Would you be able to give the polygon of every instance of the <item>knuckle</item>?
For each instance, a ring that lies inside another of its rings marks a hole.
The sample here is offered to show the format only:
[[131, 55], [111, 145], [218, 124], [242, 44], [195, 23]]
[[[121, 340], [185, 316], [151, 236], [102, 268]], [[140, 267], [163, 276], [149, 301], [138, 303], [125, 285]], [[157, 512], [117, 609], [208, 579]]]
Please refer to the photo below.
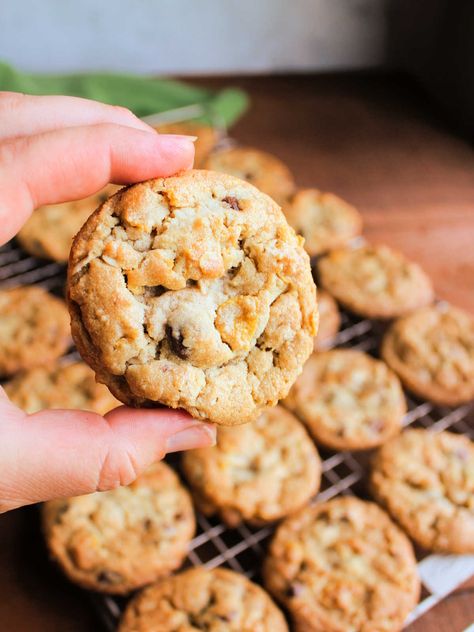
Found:
[[28, 96], [22, 93], [19, 93], [7, 91], [0, 91], [0, 107], [2, 114], [6, 114], [9, 112], [13, 112]]
[[129, 485], [137, 478], [140, 473], [140, 469], [137, 464], [135, 456], [132, 451], [125, 449], [117, 449], [108, 451], [102, 463], [99, 473], [96, 486], [96, 491], [106, 491]]

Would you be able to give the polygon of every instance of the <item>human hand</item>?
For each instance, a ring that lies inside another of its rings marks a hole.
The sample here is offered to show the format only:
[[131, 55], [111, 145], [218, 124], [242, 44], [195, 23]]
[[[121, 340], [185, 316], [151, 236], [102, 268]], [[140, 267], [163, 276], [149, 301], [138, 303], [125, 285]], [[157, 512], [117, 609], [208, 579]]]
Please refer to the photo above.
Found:
[[[38, 97], [0, 92], [0, 244], [4, 243], [13, 237], [37, 206], [88, 197], [109, 183], [130, 183], [160, 176], [168, 176], [192, 166], [194, 151], [192, 138], [160, 135], [125, 109], [73, 97]], [[129, 484], [152, 463], [170, 452], [212, 445], [215, 441], [215, 427], [198, 421], [181, 411], [132, 409], [122, 406], [103, 416], [81, 411], [48, 410], [29, 415], [14, 406], [0, 387], [0, 512], [44, 500], [106, 490]]]

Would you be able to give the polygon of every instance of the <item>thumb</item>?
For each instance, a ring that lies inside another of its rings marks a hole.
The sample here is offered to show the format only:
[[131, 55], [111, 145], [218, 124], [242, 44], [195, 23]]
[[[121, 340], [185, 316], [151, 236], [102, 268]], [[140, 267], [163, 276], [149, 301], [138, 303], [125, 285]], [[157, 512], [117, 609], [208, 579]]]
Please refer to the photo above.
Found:
[[102, 491], [129, 484], [152, 463], [170, 452], [212, 445], [215, 441], [215, 427], [192, 418], [184, 412], [170, 410], [117, 408], [103, 417], [94, 413], [68, 410], [49, 410], [27, 415], [10, 403], [4, 394], [0, 402], [0, 512], [24, 505], [55, 498], [79, 495], [96, 491]]

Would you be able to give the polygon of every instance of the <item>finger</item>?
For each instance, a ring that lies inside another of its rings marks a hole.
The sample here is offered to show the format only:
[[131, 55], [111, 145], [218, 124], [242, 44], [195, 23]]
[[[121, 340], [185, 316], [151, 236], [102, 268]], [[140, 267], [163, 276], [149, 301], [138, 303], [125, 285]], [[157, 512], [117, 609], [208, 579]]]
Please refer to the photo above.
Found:
[[0, 147], [0, 241], [4, 242], [11, 238], [27, 220], [33, 209], [42, 205], [83, 198], [91, 195], [110, 182], [129, 183], [160, 176], [168, 176], [192, 166], [194, 155], [194, 146], [191, 139], [157, 134], [112, 124], [101, 124], [90, 126], [64, 129], [5, 142]]
[[11, 92], [0, 92], [0, 140], [42, 133], [62, 128], [104, 123], [112, 123], [151, 132], [155, 130], [138, 118], [128, 109], [118, 106], [114, 106], [83, 98], [64, 96], [34, 96]]
[[0, 478], [0, 511], [53, 498], [65, 497], [112, 489], [120, 485], [128, 485], [148, 467], [168, 452], [212, 445], [215, 441], [215, 430], [212, 425], [197, 421], [183, 412], [166, 410], [138, 410], [121, 407], [109, 413], [104, 417], [88, 412], [58, 410], [44, 411], [28, 416], [17, 409], [10, 403], [1, 402], [3, 413], [0, 428], [2, 439], [0, 446], [0, 461], [2, 474]]

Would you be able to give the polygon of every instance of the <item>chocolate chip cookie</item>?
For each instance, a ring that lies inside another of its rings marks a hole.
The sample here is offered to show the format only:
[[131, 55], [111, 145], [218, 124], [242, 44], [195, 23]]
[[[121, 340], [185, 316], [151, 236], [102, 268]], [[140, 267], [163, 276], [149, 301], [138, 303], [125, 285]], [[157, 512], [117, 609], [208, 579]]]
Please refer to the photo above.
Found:
[[306, 364], [302, 373], [295, 383], [283, 403], [303, 421], [316, 441], [332, 449], [339, 450], [355, 450], [372, 448], [381, 444], [394, 435], [401, 431], [403, 417], [406, 411], [405, 398], [398, 378], [385, 364], [360, 351], [345, 349], [336, 349], [313, 354]]
[[268, 195], [280, 205], [287, 203], [295, 188], [294, 178], [287, 166], [277, 157], [257, 149], [246, 147], [235, 147], [211, 154], [204, 164], [204, 168], [215, 171], [222, 172], [237, 177], [250, 183]]
[[338, 249], [331, 252], [317, 263], [321, 285], [331, 293], [337, 301], [356, 314], [369, 318], [388, 319], [406, 314], [417, 308], [431, 303], [434, 298], [432, 283], [419, 265], [406, 259], [402, 254], [384, 245], [368, 245], [353, 249]]
[[317, 335], [314, 342], [314, 346], [315, 350], [321, 350], [325, 349], [332, 344], [336, 335], [339, 330], [341, 322], [341, 316], [336, 301], [327, 291], [318, 289], [317, 297], [319, 316], [319, 323]]
[[466, 312], [456, 308], [441, 304], [431, 307], [426, 307], [396, 321], [385, 335], [382, 343], [381, 354], [385, 361], [399, 376], [406, 387], [417, 395], [439, 404], [453, 406], [461, 404], [474, 398], [474, 318]]
[[370, 632], [375, 631], [394, 632], [402, 629], [405, 619], [417, 602], [420, 590], [415, 558], [410, 541], [377, 505], [350, 497], [340, 497], [301, 511], [284, 521], [279, 527], [271, 544], [264, 568], [265, 586], [289, 611], [293, 620], [295, 632]]
[[3, 387], [13, 403], [29, 414], [45, 409], [74, 409], [92, 411], [102, 415], [121, 404], [114, 398], [105, 386], [96, 382], [94, 373], [88, 366], [80, 362], [64, 366], [52, 365], [30, 369], [17, 375]]
[[256, 421], [239, 428], [219, 428], [216, 447], [188, 451], [184, 453], [182, 462], [186, 478], [196, 493], [197, 505], [207, 514], [218, 513], [227, 525], [234, 526], [244, 520], [256, 525], [277, 520], [295, 511], [307, 503], [319, 488], [321, 473], [321, 463], [316, 449], [300, 422], [290, 413], [278, 406], [264, 412]]
[[332, 193], [324, 193], [317, 189], [312, 188], [299, 190], [289, 203], [285, 205], [283, 209], [289, 223], [297, 233], [302, 235], [305, 240], [305, 248], [312, 257], [336, 248], [342, 247], [362, 232], [362, 218], [357, 209]]
[[275, 203], [249, 184], [228, 175], [204, 171], [191, 171], [175, 177], [152, 180], [123, 189], [101, 206], [76, 236], [71, 254], [68, 278], [72, 333], [81, 354], [120, 401], [135, 406], [155, 406], [160, 404], [189, 411], [195, 417], [226, 425], [240, 424], [255, 419], [263, 408], [274, 404], [286, 394], [312, 350], [317, 327], [316, 295], [307, 252]]
[[410, 429], [390, 441], [379, 450], [374, 461], [371, 482], [375, 497], [386, 506], [389, 511], [413, 540], [426, 549], [451, 553], [474, 553], [474, 443], [464, 436], [448, 432], [435, 433], [422, 429]]
[[65, 303], [61, 300], [54, 297], [41, 287], [35, 286], [26, 286], [0, 291], [0, 375], [5, 376], [12, 375], [18, 371], [31, 368], [45, 364], [61, 356], [71, 343], [69, 316]]
[[88, 218], [102, 202], [119, 188], [110, 184], [97, 194], [81, 200], [40, 207], [33, 213], [17, 235], [17, 239], [25, 251], [39, 258], [51, 259], [58, 262], [67, 262], [73, 238]]
[[192, 632], [196, 631], [217, 632], [288, 632], [288, 627], [282, 613], [263, 589], [242, 575], [220, 567], [209, 571], [203, 568], [193, 568], [148, 587], [140, 593], [129, 603], [119, 628], [119, 632]]
[[219, 138], [218, 132], [212, 127], [199, 122], [189, 121], [184, 122], [170, 123], [154, 126], [159, 133], [166, 134], [172, 134], [196, 136], [195, 147], [195, 153], [194, 164], [195, 168], [200, 168], [215, 146]]
[[52, 557], [71, 580], [86, 588], [112, 594], [125, 594], [169, 574], [181, 565], [195, 530], [195, 519], [190, 497], [171, 468], [162, 462], [158, 462], [129, 486], [73, 498], [50, 501], [42, 505], [42, 520], [46, 541]]

